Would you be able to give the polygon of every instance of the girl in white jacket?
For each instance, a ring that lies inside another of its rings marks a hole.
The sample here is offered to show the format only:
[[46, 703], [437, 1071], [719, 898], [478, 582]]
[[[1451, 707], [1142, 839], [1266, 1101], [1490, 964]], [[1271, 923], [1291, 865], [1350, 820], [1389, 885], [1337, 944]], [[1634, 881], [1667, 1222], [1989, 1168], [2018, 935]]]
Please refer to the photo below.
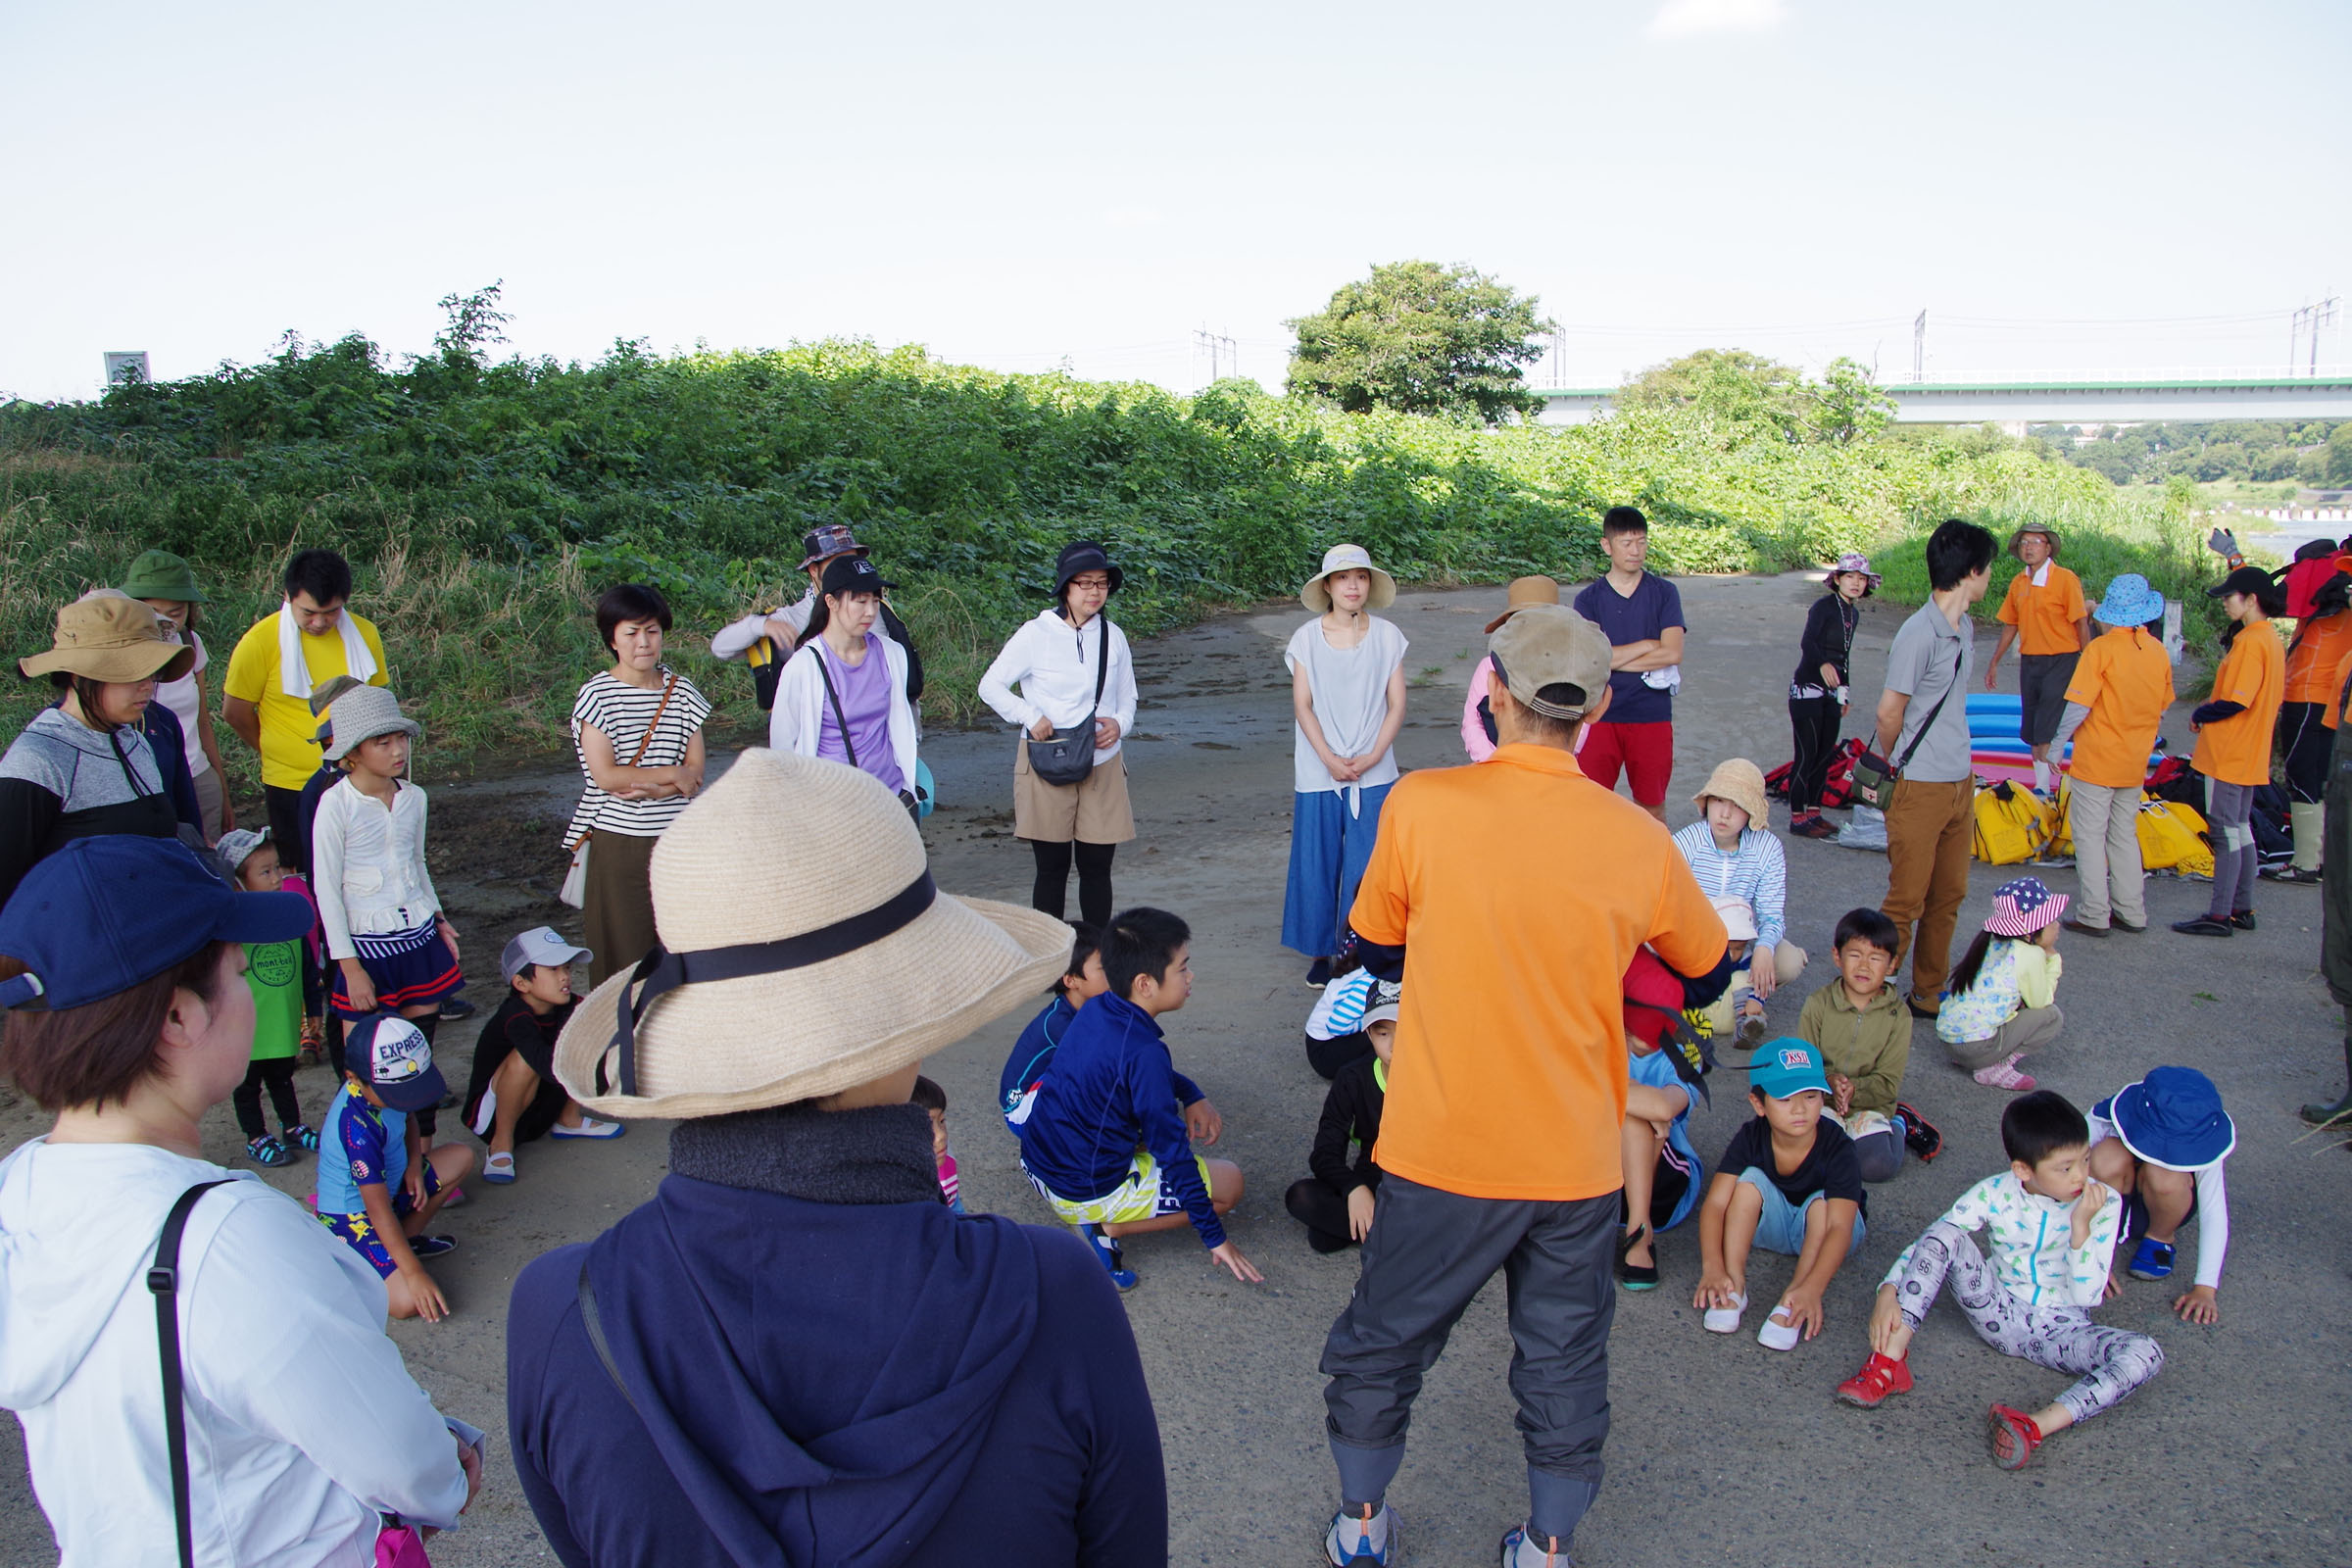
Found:
[[879, 614], [884, 584], [868, 559], [843, 555], [825, 565], [822, 592], [795, 654], [781, 672], [771, 715], [769, 743], [772, 749], [848, 763], [878, 779], [913, 810], [917, 741], [915, 716], [906, 694], [907, 667], [904, 647], [872, 629]]
[[299, 939], [313, 918], [300, 895], [233, 893], [176, 841], [115, 836], [77, 840], [35, 867], [0, 917], [0, 1007], [45, 1006], [9, 1015], [0, 1061], [20, 1090], [57, 1117], [52, 1130], [0, 1164], [0, 1400], [22, 1418], [33, 1485], [57, 1539], [62, 1568], [176, 1564], [175, 1497], [164, 1413], [157, 1299], [148, 1278], [167, 1214], [194, 1188], [171, 1291], [182, 1379], [190, 1560], [261, 1568], [368, 1568], [387, 1513], [426, 1533], [454, 1526], [479, 1481], [479, 1431], [438, 1416], [383, 1334], [386, 1290], [370, 1269], [282, 1193], [203, 1158], [199, 1120], [243, 1079], [256, 1015], [239, 944]]

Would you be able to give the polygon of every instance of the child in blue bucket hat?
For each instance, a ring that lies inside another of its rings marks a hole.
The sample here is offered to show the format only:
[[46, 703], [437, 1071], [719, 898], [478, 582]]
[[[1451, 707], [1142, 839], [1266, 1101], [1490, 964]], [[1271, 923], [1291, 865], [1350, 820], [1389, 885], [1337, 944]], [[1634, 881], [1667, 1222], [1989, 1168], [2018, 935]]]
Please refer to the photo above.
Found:
[[2224, 1165], [2234, 1145], [2234, 1127], [2211, 1079], [2194, 1068], [2172, 1065], [2158, 1067], [2092, 1107], [2089, 1116], [2092, 1175], [2126, 1198], [2123, 1240], [2138, 1239], [2128, 1268], [2132, 1278], [2162, 1281], [2174, 1272], [2177, 1231], [2191, 1218], [2202, 1219], [2193, 1287], [2175, 1299], [2174, 1310], [2185, 1321], [2209, 1325], [2219, 1322], [2217, 1295], [2230, 1236]]

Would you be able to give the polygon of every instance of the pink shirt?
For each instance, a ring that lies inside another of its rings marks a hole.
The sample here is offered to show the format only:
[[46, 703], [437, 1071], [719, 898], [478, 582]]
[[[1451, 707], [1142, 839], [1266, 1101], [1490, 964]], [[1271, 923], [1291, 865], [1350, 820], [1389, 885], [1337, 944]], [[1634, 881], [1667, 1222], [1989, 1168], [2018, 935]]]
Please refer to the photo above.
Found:
[[1488, 698], [1493, 664], [1483, 657], [1478, 662], [1467, 692], [1461, 723], [1463, 744], [1472, 762], [1484, 762], [1496, 749], [1495, 741], [1490, 739], [1480, 710], [1481, 703]]

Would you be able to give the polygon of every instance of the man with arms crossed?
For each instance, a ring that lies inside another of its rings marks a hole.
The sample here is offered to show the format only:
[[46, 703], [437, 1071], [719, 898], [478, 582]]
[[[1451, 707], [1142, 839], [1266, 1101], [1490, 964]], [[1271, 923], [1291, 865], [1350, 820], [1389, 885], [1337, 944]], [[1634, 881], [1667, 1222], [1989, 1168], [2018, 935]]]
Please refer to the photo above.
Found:
[[1483, 764], [1410, 773], [1394, 788], [1350, 920], [1373, 971], [1404, 982], [1378, 1157], [1385, 1173], [1354, 1296], [1326, 1340], [1327, 1428], [1344, 1502], [1325, 1539], [1334, 1565], [1395, 1563], [1397, 1520], [1384, 1499], [1402, 1458], [1409, 1412], [1422, 1381], [1471, 1298], [1498, 1269], [1507, 1273], [1515, 1355], [1510, 1374], [1529, 1467], [1531, 1513], [1503, 1539], [1505, 1564], [1559, 1561], [1600, 1484], [1627, 1083], [1621, 978], [1642, 943], [1683, 974], [1709, 974], [1726, 956], [1726, 930], [1663, 827], [1584, 774], [1573, 752], [1580, 732], [1608, 710], [1609, 639], [1573, 610], [1541, 605], [1519, 611], [1492, 639], [1492, 705], [1500, 746]]

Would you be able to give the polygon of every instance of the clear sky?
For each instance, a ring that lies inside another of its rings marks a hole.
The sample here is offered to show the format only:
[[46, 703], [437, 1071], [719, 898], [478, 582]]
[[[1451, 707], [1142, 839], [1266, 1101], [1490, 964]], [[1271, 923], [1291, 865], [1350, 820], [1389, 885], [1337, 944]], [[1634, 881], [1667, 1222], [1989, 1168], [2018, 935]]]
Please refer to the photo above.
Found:
[[[1242, 372], [1280, 385], [1291, 318], [1380, 260], [1465, 261], [1534, 294], [1568, 331], [1564, 361], [1537, 378], [1590, 386], [1696, 346], [1743, 346], [1815, 367], [1841, 352], [1908, 379], [1913, 316], [1929, 309], [1929, 376], [2284, 368], [2291, 309], [2352, 282], [2340, 85], [2352, 55], [2352, 7], [2321, 0], [1908, 3], [1904, 0], [1504, 0], [1480, 6], [1206, 0], [1152, 7], [1012, 0], [858, 6], [745, 3], [39, 4], [0, 0], [0, 91], [10, 138], [0, 278], [0, 390], [37, 399], [89, 394], [107, 349], [148, 349], [161, 378], [264, 357], [287, 328], [316, 340], [360, 330], [397, 353], [428, 348], [441, 296], [503, 278], [520, 352], [593, 359], [617, 336], [730, 349], [853, 334], [997, 367], [1196, 384], [1209, 367], [1189, 345], [1200, 326], [1237, 340]], [[2352, 361], [2342, 326], [2322, 340], [2322, 363]]]

